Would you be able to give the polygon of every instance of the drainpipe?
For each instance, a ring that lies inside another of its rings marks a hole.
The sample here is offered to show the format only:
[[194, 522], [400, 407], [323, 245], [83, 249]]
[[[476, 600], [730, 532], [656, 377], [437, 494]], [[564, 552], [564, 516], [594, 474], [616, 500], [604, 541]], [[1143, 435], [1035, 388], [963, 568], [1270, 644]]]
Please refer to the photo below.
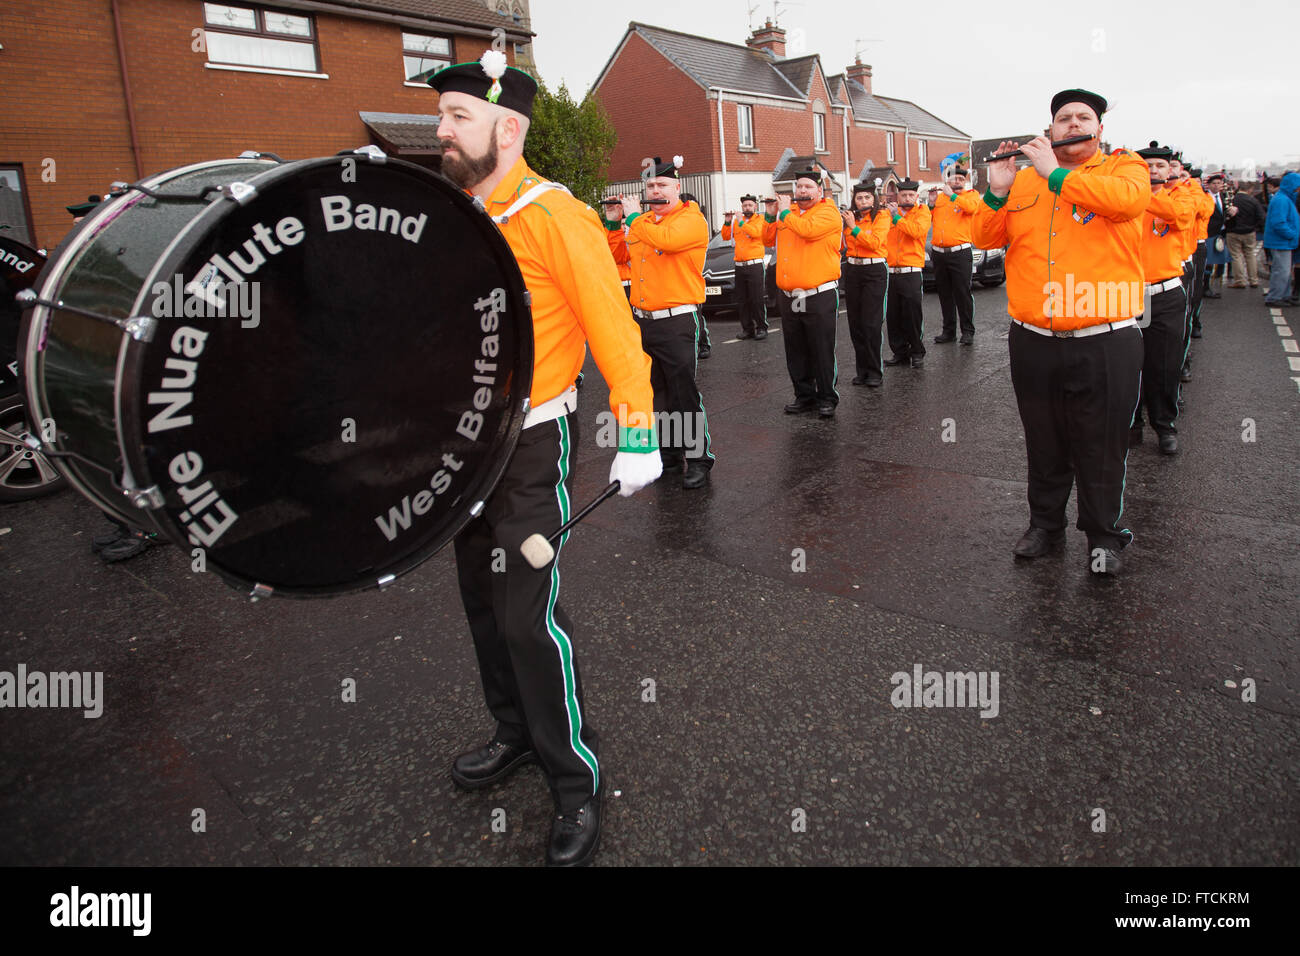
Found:
[[904, 128], [905, 152], [905, 174], [907, 179], [911, 179], [910, 168], [910, 127], [906, 126]]
[[143, 168], [135, 121], [132, 94], [127, 72], [126, 59], [120, 20], [119, 0], [112, 0], [111, 4], [115, 29], [116, 46], [125, 97], [126, 112], [135, 168], [135, 179], [143, 179]]
[[724, 209], [728, 208], [729, 197], [727, 190], [727, 172], [725, 140], [723, 122], [723, 94], [722, 90], [717, 90], [717, 104], [718, 138], [721, 160], [721, 196], [718, 200]]
[[[850, 165], [848, 130], [848, 110], [842, 111], [842, 124], [844, 144], [845, 162], [845, 187], [846, 191], [851, 189], [853, 181]], [[851, 192], [845, 194], [851, 196]]]

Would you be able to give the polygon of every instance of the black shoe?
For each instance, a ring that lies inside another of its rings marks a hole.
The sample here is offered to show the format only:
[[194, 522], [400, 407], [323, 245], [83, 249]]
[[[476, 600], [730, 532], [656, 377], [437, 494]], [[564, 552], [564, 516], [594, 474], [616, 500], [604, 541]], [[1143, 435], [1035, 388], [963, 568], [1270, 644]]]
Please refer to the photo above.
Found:
[[880, 375], [871, 375], [866, 378], [865, 383], [867, 387], [881, 387], [883, 380]]
[[960, 339], [959, 344], [964, 345], [973, 345], [973, 334], [963, 334]]
[[768, 337], [768, 329], [758, 329], [754, 334], [754, 338], [757, 340], [762, 340]]
[[1180, 381], [1184, 383], [1192, 381], [1192, 376], [1190, 368], [1184, 367], [1180, 372]]
[[709, 481], [710, 467], [700, 460], [695, 460], [688, 463], [682, 481], [682, 488], [687, 489], [693, 489], [701, 487]]
[[115, 541], [103, 546], [98, 552], [101, 559], [107, 563], [113, 563], [134, 557], [142, 553], [155, 543], [155, 536], [141, 531], [132, 530]]
[[590, 861], [598, 846], [601, 823], [601, 798], [599, 792], [576, 810], [566, 813], [558, 813], [553, 821], [546, 854], [546, 865], [551, 866], [581, 866]]
[[1201, 327], [1197, 326], [1192, 328], [1191, 334], [1191, 338], [1197, 339], [1202, 338], [1202, 331]]
[[742, 330], [741, 332], [737, 333], [736, 338], [739, 340], [744, 340], [754, 338], [754, 333], [747, 331]]
[[817, 411], [820, 418], [826, 419], [834, 417], [836, 409], [835, 404], [830, 402], [820, 402], [817, 406]]
[[883, 364], [886, 366], [896, 366], [908, 364], [909, 358], [908, 353], [902, 353], [891, 358], [884, 360]]
[[674, 457], [665, 456], [661, 453], [662, 470], [665, 472], [674, 471], [680, 469], [684, 466], [684, 462], [683, 457], [679, 455]]
[[114, 525], [109, 531], [94, 537], [91, 545], [93, 553], [99, 553], [106, 547], [120, 540], [131, 532], [122, 526]]
[[1130, 428], [1129, 439], [1129, 448], [1143, 444], [1144, 436], [1144, 430], [1142, 425], [1138, 424]]
[[913, 355], [910, 359], [911, 368], [916, 369], [924, 368], [924, 356], [918, 355]]
[[1205, 298], [1218, 299], [1222, 297], [1220, 293], [1208, 289], [1203, 293]]
[[855, 386], [865, 386], [867, 383], [867, 379], [862, 376], [856, 376], [851, 380], [851, 384]]
[[796, 414], [811, 410], [816, 406], [816, 402], [810, 398], [803, 400], [797, 400], [784, 406], [784, 410], [786, 414]]
[[462, 789], [473, 790], [485, 787], [505, 778], [524, 765], [537, 762], [537, 756], [534, 750], [494, 741], [481, 748], [461, 755], [453, 762], [451, 774], [454, 783]]
[[1122, 569], [1122, 561], [1118, 551], [1108, 548], [1097, 547], [1089, 549], [1088, 562], [1089, 571], [1094, 575], [1103, 576], [1118, 576]]
[[1031, 526], [1022, 537], [1013, 549], [1016, 557], [1033, 559], [1042, 556], [1057, 548], [1064, 542], [1065, 534], [1063, 530], [1052, 532], [1039, 528]]
[[1163, 433], [1159, 435], [1159, 449], [1162, 454], [1169, 455], [1174, 455], [1178, 453], [1178, 447], [1176, 435], [1172, 433]]
[[956, 336], [957, 335], [945, 332], [933, 338], [934, 343], [941, 344], [956, 341]]
[[700, 347], [697, 354], [699, 359], [708, 359], [711, 354], [711, 347], [707, 345]]

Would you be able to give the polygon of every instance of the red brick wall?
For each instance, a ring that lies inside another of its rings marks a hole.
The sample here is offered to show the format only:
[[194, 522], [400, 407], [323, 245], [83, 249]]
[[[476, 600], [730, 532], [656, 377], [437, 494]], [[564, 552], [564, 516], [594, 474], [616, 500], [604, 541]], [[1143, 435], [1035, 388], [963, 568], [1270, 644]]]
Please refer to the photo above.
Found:
[[[956, 141], [933, 138], [928, 136], [922, 137], [914, 134], [909, 136], [911, 155], [911, 173], [915, 178], [933, 181], [941, 180], [940, 161], [951, 152], [968, 152], [970, 145], [969, 141], [960, 140]], [[927, 144], [927, 169], [920, 168], [918, 160], [918, 143], [923, 138]], [[901, 143], [901, 136], [896, 138], [896, 142]]]
[[[233, 156], [248, 148], [275, 153], [288, 160], [323, 155], [366, 144], [372, 140], [357, 111], [435, 113], [437, 96], [431, 90], [404, 86], [399, 25], [317, 13], [315, 23], [319, 46], [319, 69], [329, 80], [205, 69], [206, 53], [192, 52], [192, 30], [202, 26], [202, 5], [196, 0], [120, 0], [121, 21], [144, 176], [190, 162]], [[0, 163], [23, 163], [38, 243], [52, 249], [72, 225], [63, 206], [106, 191], [111, 180], [136, 180], [109, 0], [44, 0], [23, 5], [19, 17], [8, 3], [0, 18], [4, 49], [0, 54]], [[487, 38], [453, 37], [455, 61], [476, 60], [491, 42]], [[42, 159], [55, 159], [56, 181], [41, 182]]]
[[901, 175], [905, 175], [904, 139], [902, 129], [895, 131], [895, 161], [892, 165], [888, 160], [887, 145], [887, 129], [867, 128], [850, 125], [850, 150], [852, 171], [855, 176], [859, 173], [868, 158], [877, 166], [893, 165]]
[[[673, 65], [639, 35], [634, 32], [611, 65], [595, 95], [607, 113], [618, 134], [618, 140], [606, 176], [611, 181], [630, 180], [640, 176], [643, 158], [658, 156], [667, 162], [673, 154], [684, 156], [684, 173], [705, 172], [719, 168], [716, 143], [716, 103], [708, 100], [702, 88]], [[734, 128], [735, 118], [733, 105], [731, 121]]]

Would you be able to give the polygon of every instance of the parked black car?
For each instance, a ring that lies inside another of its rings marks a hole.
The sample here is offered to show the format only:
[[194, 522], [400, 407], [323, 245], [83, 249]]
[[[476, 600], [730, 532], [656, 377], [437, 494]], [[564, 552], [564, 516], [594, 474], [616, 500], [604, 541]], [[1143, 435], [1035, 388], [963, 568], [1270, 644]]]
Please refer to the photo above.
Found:
[[[986, 250], [975, 248], [973, 252], [972, 272], [973, 280], [986, 287], [994, 287], [1002, 284], [1005, 280], [1005, 248]], [[936, 287], [936, 279], [931, 257], [931, 235], [927, 235], [923, 272], [923, 288], [927, 291], [933, 291]]]
[[[719, 232], [711, 240], [708, 247], [703, 271], [706, 289], [706, 297], [703, 310], [707, 316], [726, 311], [735, 311], [738, 307], [735, 285], [734, 262], [734, 242], [722, 239]], [[765, 293], [769, 310], [775, 310], [777, 293], [772, 265], [775, 255], [775, 249], [769, 246], [765, 251]]]

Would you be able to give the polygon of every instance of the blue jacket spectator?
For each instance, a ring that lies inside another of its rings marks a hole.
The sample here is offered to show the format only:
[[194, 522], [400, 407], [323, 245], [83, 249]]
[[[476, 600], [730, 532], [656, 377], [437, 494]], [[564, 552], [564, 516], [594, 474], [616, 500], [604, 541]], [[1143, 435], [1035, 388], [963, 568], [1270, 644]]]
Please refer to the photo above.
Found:
[[1264, 248], [1293, 250], [1300, 241], [1300, 214], [1297, 210], [1297, 191], [1300, 187], [1300, 173], [1288, 172], [1282, 177], [1279, 190], [1269, 203], [1264, 233]]

